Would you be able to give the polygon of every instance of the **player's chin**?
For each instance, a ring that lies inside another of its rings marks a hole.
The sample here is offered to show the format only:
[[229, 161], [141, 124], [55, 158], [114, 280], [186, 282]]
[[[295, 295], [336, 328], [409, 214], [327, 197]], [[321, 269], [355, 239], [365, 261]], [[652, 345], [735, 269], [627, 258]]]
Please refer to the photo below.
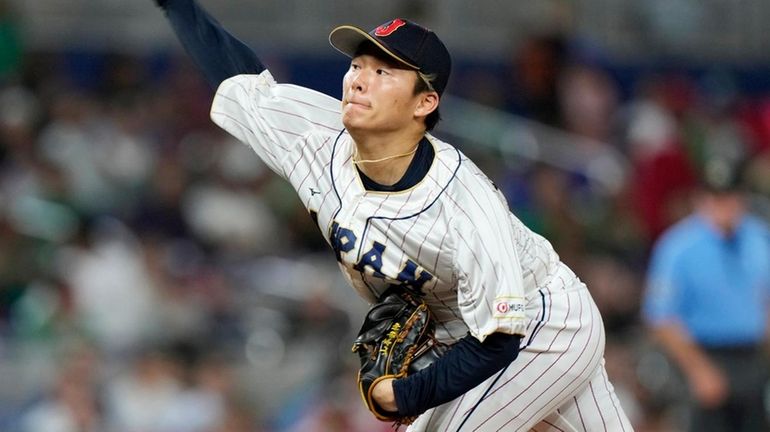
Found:
[[358, 130], [366, 128], [367, 122], [358, 114], [347, 111], [343, 113], [342, 120], [343, 124], [347, 130]]

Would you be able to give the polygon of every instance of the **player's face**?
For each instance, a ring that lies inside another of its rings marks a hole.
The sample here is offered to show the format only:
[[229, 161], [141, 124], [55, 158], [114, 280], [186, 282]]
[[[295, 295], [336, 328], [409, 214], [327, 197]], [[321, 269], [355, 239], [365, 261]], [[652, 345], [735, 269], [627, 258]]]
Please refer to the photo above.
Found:
[[363, 54], [354, 58], [343, 80], [342, 117], [343, 124], [350, 132], [385, 132], [400, 129], [414, 121], [416, 115], [421, 114], [420, 105], [421, 95], [414, 95], [415, 81], [420, 78], [415, 71], [403, 68], [393, 62], [368, 54]]

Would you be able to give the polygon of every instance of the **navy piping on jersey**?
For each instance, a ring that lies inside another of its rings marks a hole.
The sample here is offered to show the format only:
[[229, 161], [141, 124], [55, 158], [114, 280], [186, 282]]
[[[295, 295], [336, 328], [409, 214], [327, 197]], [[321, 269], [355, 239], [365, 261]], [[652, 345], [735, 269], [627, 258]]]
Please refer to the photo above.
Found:
[[541, 316], [530, 335], [530, 336], [524, 348], [529, 347], [533, 340], [536, 335], [542, 327], [544, 325], [546, 312], [545, 296], [541, 289], [539, 293], [541, 297], [541, 305], [542, 311]]
[[[466, 416], [462, 424], [468, 419], [518, 354], [522, 336], [496, 333], [487, 338], [487, 343], [478, 343], [474, 337], [469, 335], [459, 340], [447, 354], [435, 364], [417, 374], [413, 375], [406, 380], [396, 380], [393, 385], [399, 413], [407, 416], [418, 415], [431, 408], [448, 401], [447, 396], [455, 397], [466, 392], [499, 371], [498, 375], [480, 399]], [[425, 177], [430, 164], [420, 163], [416, 155], [403, 178], [392, 187], [384, 187], [373, 182], [359, 171], [363, 179], [370, 180], [374, 187], [369, 189], [389, 191], [403, 190], [416, 184]], [[458, 163], [452, 175], [431, 203], [414, 214], [400, 217], [372, 216], [367, 218], [361, 240], [363, 244], [372, 221], [376, 219], [385, 220], [404, 220], [415, 217], [431, 208], [455, 178], [462, 163], [462, 157], [459, 150], [455, 149], [458, 155]], [[465, 375], [455, 373], [454, 380], [437, 380], [436, 376], [443, 376], [462, 369], [457, 366], [467, 362], [473, 364], [472, 373]], [[423, 138], [420, 143], [421, 147], [431, 146], [427, 139]], [[483, 352], [487, 361], [481, 362], [477, 359]], [[506, 365], [501, 370], [499, 365], [501, 361]], [[359, 250], [357, 259], [360, 259], [362, 251]], [[374, 291], [370, 285], [366, 284], [370, 291]], [[423, 151], [422, 158], [428, 153]], [[501, 351], [504, 346], [510, 347]]]
[[382, 192], [394, 192], [403, 191], [419, 183], [425, 176], [432, 165], [435, 154], [433, 147], [425, 136], [419, 142], [415, 154], [406, 171], [400, 180], [392, 185], [383, 185], [376, 182], [367, 176], [357, 167], [358, 173], [366, 190]]
[[[339, 138], [347, 131], [343, 128], [335, 139], [331, 154], [331, 161], [329, 165], [329, 170], [332, 187], [339, 203], [338, 207], [334, 212], [330, 220], [331, 223], [327, 229], [329, 238], [335, 234], [331, 231], [333, 224], [342, 208], [342, 200], [339, 194], [334, 175], [334, 161]], [[375, 298], [379, 297], [378, 293], [363, 277], [363, 271], [362, 273], [362, 281], [370, 292]]]
[[[432, 207], [438, 199], [444, 192], [454, 179], [462, 163], [462, 156], [458, 149], [455, 149], [458, 156], [458, 163], [451, 177], [434, 199], [429, 205], [414, 214], [396, 218], [390, 218], [383, 216], [371, 216], [367, 218], [360, 242], [363, 244], [369, 227], [372, 220], [377, 219], [405, 220], [417, 216]], [[403, 178], [407, 177], [411, 180], [403, 182], [405, 189], [416, 184], [426, 176], [431, 164], [421, 163], [417, 163], [413, 160]], [[331, 159], [332, 162], [329, 167], [332, 186], [340, 204], [338, 208], [334, 213], [331, 220], [334, 221], [341, 210], [342, 206], [342, 200], [338, 192], [334, 175], [334, 160], [339, 139], [346, 130], [342, 130], [338, 135], [332, 148]], [[422, 150], [418, 149], [423, 158], [431, 157], [431, 162], [435, 155], [432, 146], [424, 136], [420, 143], [420, 147], [427, 146], [429, 151]], [[364, 283], [375, 297], [379, 295], [362, 277]], [[357, 261], [360, 260], [362, 250], [358, 250]], [[397, 184], [401, 183], [401, 179], [398, 183]]]
[[[376, 219], [383, 220], [392, 220], [392, 221], [409, 219], [417, 216], [431, 208], [438, 200], [455, 178], [462, 163], [462, 159], [460, 151], [456, 149], [455, 150], [458, 156], [458, 163], [450, 178], [436, 196], [432, 202], [422, 209], [414, 214], [400, 217], [375, 216], [371, 216], [367, 218], [361, 238], [361, 241], [363, 245], [367, 232], [371, 222]], [[357, 259], [359, 259], [362, 251], [359, 250]]]
[[[433, 162], [435, 154], [433, 147], [425, 136], [419, 142], [414, 156], [402, 178], [393, 185], [382, 185], [367, 177], [356, 165], [356, 169], [363, 185], [367, 191], [388, 192], [397, 192], [405, 190], [414, 186], [422, 180], [427, 174]], [[367, 282], [362, 271], [362, 281], [373, 295], [377, 296], [377, 290]], [[361, 250], [359, 250], [357, 260], [360, 260]], [[361, 240], [363, 242], [366, 232], [365, 228], [364, 235]]]
[[[342, 200], [337, 189], [336, 183], [334, 177], [334, 162], [336, 150], [339, 139], [345, 131], [343, 128], [337, 136], [333, 145], [331, 155], [331, 161], [329, 165], [331, 183], [336, 197], [337, 197], [339, 204], [338, 208], [333, 214], [330, 220], [332, 224], [341, 210], [342, 206]], [[332, 225], [327, 228], [330, 230]], [[333, 234], [335, 233], [329, 233], [329, 236]]]
[[487, 398], [487, 396], [492, 389], [494, 387], [510, 365], [510, 362], [509, 365], [504, 367], [498, 374], [493, 381], [485, 391], [481, 397], [468, 412], [458, 427], [456, 432], [461, 432], [462, 428], [470, 417], [481, 403]]

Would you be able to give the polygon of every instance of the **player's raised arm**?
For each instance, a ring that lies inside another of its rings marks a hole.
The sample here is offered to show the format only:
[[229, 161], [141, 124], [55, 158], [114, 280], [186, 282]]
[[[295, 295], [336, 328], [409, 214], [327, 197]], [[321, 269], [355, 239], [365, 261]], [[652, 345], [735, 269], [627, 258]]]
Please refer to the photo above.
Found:
[[258, 74], [266, 69], [253, 51], [242, 42], [229, 33], [194, 0], [155, 0], [156, 4], [163, 9], [177, 37], [188, 54], [192, 57], [203, 73], [207, 81], [213, 88], [217, 88], [221, 82], [230, 77], [241, 74]]

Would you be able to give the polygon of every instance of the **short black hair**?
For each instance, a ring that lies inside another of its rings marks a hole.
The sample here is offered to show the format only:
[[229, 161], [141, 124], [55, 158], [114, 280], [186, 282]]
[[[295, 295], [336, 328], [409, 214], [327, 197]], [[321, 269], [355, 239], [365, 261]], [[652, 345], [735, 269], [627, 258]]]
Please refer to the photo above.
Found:
[[[411, 70], [411, 68], [406, 67], [385, 52], [369, 40], [362, 42], [355, 51], [355, 57], [362, 55], [372, 55], [378, 59], [398, 67]], [[417, 95], [423, 92], [433, 91], [430, 86], [423, 78], [418, 71], [415, 70], [416, 78], [413, 91], [413, 95]], [[433, 130], [441, 118], [438, 106], [436, 109], [426, 116], [425, 121], [426, 131]]]

